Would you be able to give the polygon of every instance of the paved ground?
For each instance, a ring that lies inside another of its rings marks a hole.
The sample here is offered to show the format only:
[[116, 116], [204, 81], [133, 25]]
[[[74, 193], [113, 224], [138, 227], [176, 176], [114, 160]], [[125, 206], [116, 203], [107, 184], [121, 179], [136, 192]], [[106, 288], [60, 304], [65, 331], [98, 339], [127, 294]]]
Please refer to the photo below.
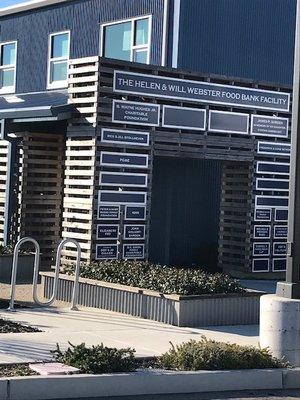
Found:
[[263, 400], [291, 400], [300, 399], [300, 390], [290, 390], [288, 391], [262, 391], [248, 392], [250, 391], [242, 392], [233, 392], [215, 393], [197, 394], [161, 395], [139, 396], [132, 396], [103, 398], [83, 399], [86, 400], [254, 400], [258, 399]]
[[[84, 342], [89, 345], [103, 343], [108, 346], [121, 347], [132, 347], [136, 349], [138, 356], [151, 356], [158, 355], [170, 348], [169, 342], [176, 344], [192, 339], [198, 339], [203, 335], [217, 340], [249, 345], [258, 345], [258, 326], [243, 326], [209, 327], [204, 329], [194, 328], [180, 328], [107, 311], [84, 308], [77, 312], [67, 310], [68, 304], [64, 303], [54, 303], [59, 307], [26, 309], [18, 310], [14, 313], [10, 313], [5, 310], [0, 310], [0, 316], [26, 324], [38, 327], [43, 332], [37, 333], [0, 334], [0, 363], [28, 362], [51, 359], [49, 350], [54, 348], [58, 342], [63, 348], [67, 346], [69, 341], [75, 345]], [[28, 302], [32, 301], [32, 285], [19, 285], [16, 292], [16, 299]], [[273, 282], [258, 281], [247, 281], [247, 287], [253, 285], [271, 293], [275, 286]], [[10, 291], [9, 285], [0, 284], [0, 298], [8, 299]]]
[[45, 360], [50, 358], [49, 350], [54, 348], [57, 343], [65, 347], [69, 341], [75, 345], [84, 342], [89, 345], [103, 343], [108, 346], [119, 347], [132, 347], [136, 349], [138, 356], [151, 356], [158, 355], [170, 348], [170, 341], [175, 344], [192, 339], [199, 339], [202, 335], [219, 340], [237, 343], [258, 345], [258, 326], [213, 327], [204, 329], [190, 328], [180, 328], [120, 314], [92, 309], [83, 309], [79, 311], [71, 311], [67, 309], [55, 308], [48, 309], [22, 309], [12, 313], [5, 310], [0, 310], [0, 316], [6, 318], [36, 327], [44, 331], [40, 333], [24, 333], [0, 334], [0, 359], [2, 363], [21, 362]]

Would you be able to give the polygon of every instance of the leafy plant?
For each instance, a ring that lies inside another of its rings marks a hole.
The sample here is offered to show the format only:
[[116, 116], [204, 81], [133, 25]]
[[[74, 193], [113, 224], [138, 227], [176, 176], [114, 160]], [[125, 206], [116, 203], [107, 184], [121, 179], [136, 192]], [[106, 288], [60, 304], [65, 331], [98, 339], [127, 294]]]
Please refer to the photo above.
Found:
[[76, 346], [69, 343], [70, 347], [65, 351], [61, 350], [58, 344], [55, 350], [51, 351], [56, 361], [78, 368], [82, 373], [97, 374], [107, 373], [128, 372], [136, 370], [137, 364], [134, 356], [135, 350], [128, 348], [120, 349], [105, 347], [103, 344], [90, 347], [86, 347], [85, 343]]
[[[81, 268], [81, 277], [138, 287], [156, 291], [166, 294], [193, 295], [211, 294], [240, 293], [246, 291], [237, 281], [224, 274], [219, 273], [213, 274], [209, 274], [199, 269], [178, 268], [152, 264], [144, 261], [114, 260], [112, 261], [105, 261], [82, 265]], [[70, 275], [74, 273], [74, 266], [68, 266], [64, 268], [64, 272]]]
[[[0, 245], [0, 256], [3, 255], [11, 255], [13, 254], [15, 245], [9, 245], [5, 246], [1, 244]], [[31, 252], [27, 249], [21, 248], [19, 252], [21, 254], [28, 254]]]
[[282, 360], [273, 357], [268, 349], [261, 349], [250, 346], [244, 346], [214, 341], [202, 336], [201, 341], [191, 340], [176, 346], [171, 343], [171, 349], [158, 358], [158, 366], [165, 369], [185, 371], [210, 370], [247, 369], [284, 368], [289, 365]]
[[0, 244], [0, 255], [8, 255], [13, 254], [13, 246], [9, 245], [10, 246], [4, 246]]

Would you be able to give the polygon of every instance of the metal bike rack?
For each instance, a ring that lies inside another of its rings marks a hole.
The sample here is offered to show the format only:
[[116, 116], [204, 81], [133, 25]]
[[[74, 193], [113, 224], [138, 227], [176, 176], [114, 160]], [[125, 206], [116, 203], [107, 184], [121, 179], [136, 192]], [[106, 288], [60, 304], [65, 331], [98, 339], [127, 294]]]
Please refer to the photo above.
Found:
[[13, 257], [12, 275], [11, 278], [11, 289], [10, 302], [8, 310], [10, 311], [14, 311], [15, 292], [16, 286], [16, 279], [18, 266], [19, 250], [22, 244], [29, 242], [33, 243], [35, 250], [34, 269], [38, 269], [39, 268], [40, 256], [40, 247], [38, 243], [35, 239], [29, 237], [25, 237], [25, 238], [20, 239], [17, 243], [14, 250]]
[[19, 250], [22, 244], [29, 242], [33, 243], [35, 248], [34, 270], [33, 281], [33, 296], [34, 302], [40, 306], [45, 307], [52, 305], [56, 298], [57, 294], [59, 275], [60, 262], [61, 258], [61, 253], [64, 246], [68, 243], [72, 243], [76, 246], [77, 250], [76, 266], [75, 273], [74, 284], [71, 302], [70, 310], [77, 310], [78, 289], [79, 281], [80, 269], [81, 249], [79, 244], [76, 240], [72, 239], [65, 239], [61, 241], [58, 247], [56, 257], [55, 273], [53, 291], [51, 298], [46, 302], [42, 302], [38, 299], [37, 290], [40, 262], [40, 247], [37, 241], [32, 238], [26, 237], [19, 240], [16, 245], [14, 251], [13, 258], [13, 262], [11, 282], [11, 291], [10, 302], [8, 310], [14, 311], [14, 307], [16, 284], [16, 280], [18, 265]]
[[72, 243], [76, 246], [77, 250], [77, 254], [75, 274], [74, 284], [70, 310], [77, 310], [78, 287], [79, 281], [80, 269], [81, 249], [79, 244], [76, 240], [72, 239], [65, 239], [60, 242], [57, 250], [56, 259], [55, 272], [53, 288], [52, 296], [50, 298], [47, 302], [42, 302], [38, 299], [37, 290], [38, 279], [39, 271], [39, 264], [35, 265], [33, 280], [33, 298], [35, 302], [40, 306], [46, 307], [52, 305], [56, 299], [58, 286], [60, 264], [61, 254], [63, 247], [68, 243]]

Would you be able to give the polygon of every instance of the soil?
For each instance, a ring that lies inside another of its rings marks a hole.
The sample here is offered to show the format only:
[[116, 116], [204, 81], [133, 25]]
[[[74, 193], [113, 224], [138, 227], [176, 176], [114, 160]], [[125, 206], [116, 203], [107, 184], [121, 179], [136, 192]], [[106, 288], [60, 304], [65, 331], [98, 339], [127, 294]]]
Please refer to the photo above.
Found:
[[37, 373], [29, 369], [29, 368], [28, 364], [14, 364], [10, 365], [0, 365], [0, 378], [3, 377], [27, 376], [38, 375]]
[[[1, 318], [1, 313], [0, 316], [0, 333], [19, 333], [38, 332], [42, 332], [38, 329], [33, 327], [23, 325], [6, 319]], [[0, 300], [0, 309], [7, 309], [9, 304], [8, 302], [4, 300]], [[18, 308], [17, 304], [15, 308]]]

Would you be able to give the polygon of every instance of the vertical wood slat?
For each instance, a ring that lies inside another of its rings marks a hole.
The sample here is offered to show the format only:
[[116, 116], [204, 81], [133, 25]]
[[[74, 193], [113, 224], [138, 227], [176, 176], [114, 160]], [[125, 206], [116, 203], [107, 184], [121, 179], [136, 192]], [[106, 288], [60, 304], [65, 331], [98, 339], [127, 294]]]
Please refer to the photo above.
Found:
[[238, 277], [244, 273], [251, 272], [250, 261], [251, 257], [250, 248], [251, 216], [251, 201], [252, 177], [253, 173], [249, 163], [244, 163], [224, 162], [223, 165], [221, 198], [220, 211], [219, 249], [219, 265], [224, 271], [229, 273]]
[[9, 142], [4, 140], [0, 140], [0, 243], [2, 244], [4, 243], [5, 229], [5, 222], [6, 224], [5, 218], [6, 208], [8, 205], [6, 199], [8, 189], [9, 190], [8, 186], [9, 176], [8, 160], [9, 154]]
[[[66, 142], [65, 165], [64, 194], [63, 206], [62, 235], [63, 238], [73, 238], [79, 242], [82, 250], [82, 261], [87, 262], [91, 261], [93, 229], [93, 214], [95, 191], [95, 179], [96, 145], [95, 130], [97, 122], [98, 79], [99, 57], [90, 57], [82, 59], [75, 59], [70, 61], [69, 78], [69, 102], [75, 105], [78, 112], [68, 125]], [[77, 255], [75, 247], [71, 245], [67, 246], [62, 252], [62, 263], [67, 264], [74, 263]]]
[[62, 194], [63, 172], [64, 162], [63, 158], [64, 150], [64, 139], [63, 135], [55, 134], [31, 135], [26, 133], [22, 135], [23, 139], [22, 147], [20, 177], [20, 186], [19, 205], [20, 211], [18, 223], [19, 227], [19, 236], [23, 237], [27, 236], [35, 238], [39, 243], [41, 248], [43, 267], [46, 267], [52, 264], [55, 250], [60, 238], [61, 224], [61, 210]]

